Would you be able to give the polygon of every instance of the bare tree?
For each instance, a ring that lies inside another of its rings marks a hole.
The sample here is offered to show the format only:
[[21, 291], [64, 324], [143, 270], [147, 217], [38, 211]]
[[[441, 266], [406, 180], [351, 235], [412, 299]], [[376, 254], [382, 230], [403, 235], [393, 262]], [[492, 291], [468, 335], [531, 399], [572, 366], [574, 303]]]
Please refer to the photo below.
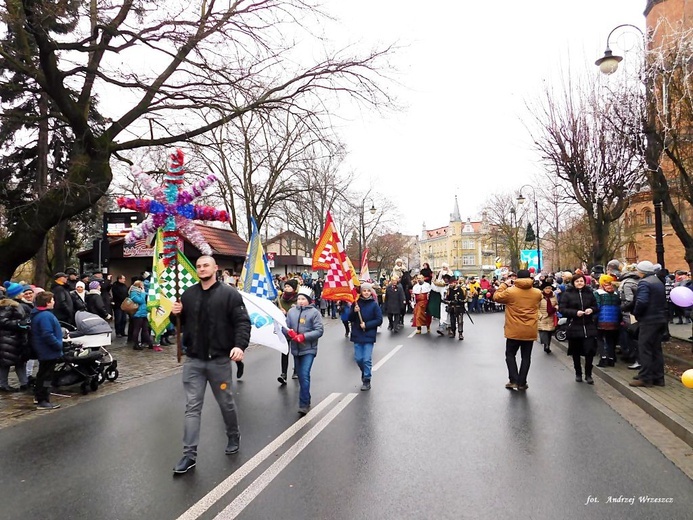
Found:
[[645, 133], [647, 138], [652, 140], [648, 147], [648, 162], [652, 165], [648, 170], [648, 180], [653, 191], [653, 198], [660, 201], [674, 231], [684, 247], [686, 261], [689, 265], [689, 269], [693, 269], [693, 68], [693, 29], [673, 27], [663, 20], [654, 32], [656, 39], [649, 50], [646, 64], [645, 77], [649, 97], [646, 101]]
[[498, 254], [504, 263], [509, 264], [511, 269], [515, 272], [519, 267], [520, 252], [524, 244], [525, 231], [522, 227], [523, 220], [527, 222], [522, 211], [518, 213], [515, 194], [511, 193], [499, 193], [491, 196], [483, 205], [489, 225], [489, 234], [486, 238], [487, 243], [494, 243], [497, 247]]
[[[0, 277], [8, 279], [17, 265], [33, 256], [50, 228], [86, 209], [106, 194], [112, 179], [111, 156], [124, 159], [128, 152], [142, 147], [175, 145], [196, 138], [249, 112], [286, 107], [314, 106], [318, 97], [325, 104], [333, 97], [347, 95], [362, 103], [383, 107], [392, 100], [381, 86], [385, 58], [393, 49], [387, 48], [357, 53], [325, 50], [318, 63], [301, 63], [296, 52], [299, 38], [286, 37], [289, 31], [298, 35], [303, 19], [322, 17], [322, 12], [306, 0], [236, 0], [229, 2], [210, 0], [190, 3], [137, 0], [98, 0], [91, 16], [81, 8], [81, 2], [57, 2], [45, 0], [5, 1], [0, 14], [16, 38], [16, 45], [0, 47], [0, 58], [9, 74], [0, 80], [6, 83], [19, 76], [40, 92], [46, 94], [55, 108], [54, 118], [62, 120], [73, 134], [66, 178], [18, 210], [16, 220], [0, 241]], [[88, 114], [99, 94], [118, 102], [109, 108], [114, 113], [102, 128], [92, 124]], [[219, 115], [214, 120], [205, 120], [201, 113], [208, 114], [212, 109]], [[307, 39], [313, 36], [307, 29], [301, 35]], [[55, 20], [67, 22], [57, 30]], [[137, 68], [143, 56], [147, 66]]]
[[547, 87], [538, 103], [530, 109], [535, 127], [530, 129], [534, 142], [535, 149], [539, 154], [549, 176], [554, 175], [566, 182], [570, 188], [565, 193], [585, 210], [588, 225], [586, 229], [591, 243], [588, 265], [605, 264], [613, 253], [609, 246], [612, 224], [617, 222], [626, 209], [634, 186], [643, 181], [643, 146], [641, 130], [636, 126], [618, 128], [613, 124], [608, 115], [621, 101], [618, 96], [601, 99], [593, 80], [583, 83], [568, 81], [559, 92]]

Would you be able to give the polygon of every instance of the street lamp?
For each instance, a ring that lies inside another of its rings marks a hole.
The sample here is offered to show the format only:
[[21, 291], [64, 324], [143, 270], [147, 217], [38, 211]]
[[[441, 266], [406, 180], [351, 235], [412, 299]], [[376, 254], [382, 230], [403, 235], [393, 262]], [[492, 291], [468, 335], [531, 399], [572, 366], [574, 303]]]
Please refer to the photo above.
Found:
[[[362, 260], [363, 251], [366, 245], [365, 234], [365, 224], [364, 220], [365, 206], [366, 198], [362, 202], [360, 209], [360, 226], [359, 249], [359, 262], [363, 261]], [[371, 215], [376, 215], [377, 210], [372, 201], [371, 207], [369, 211]]]
[[540, 243], [539, 224], [538, 203], [535, 190], [531, 185], [524, 185], [520, 188], [517, 200], [519, 204], [524, 204], [526, 199], [522, 194], [522, 189], [527, 188], [531, 189], [533, 194], [535, 210], [535, 219], [536, 223], [535, 232], [536, 243], [537, 261], [537, 274], [541, 273], [541, 264]]
[[[646, 140], [645, 159], [649, 172], [658, 172], [660, 167], [655, 130], [655, 106], [651, 99], [652, 86], [648, 74], [645, 81], [646, 93], [646, 121], [643, 130]], [[634, 29], [640, 34], [644, 52], [647, 53], [647, 47], [645, 35], [639, 27], [631, 24], [622, 24], [617, 26], [608, 34], [604, 56], [595, 61], [601, 72], [607, 75], [613, 74], [624, 57], [612, 54], [609, 44], [612, 34], [618, 29], [626, 27]], [[664, 256], [662, 210], [662, 201], [659, 187], [652, 183], [652, 193], [654, 210], [655, 230], [655, 249], [657, 261], [664, 269], [665, 263]]]

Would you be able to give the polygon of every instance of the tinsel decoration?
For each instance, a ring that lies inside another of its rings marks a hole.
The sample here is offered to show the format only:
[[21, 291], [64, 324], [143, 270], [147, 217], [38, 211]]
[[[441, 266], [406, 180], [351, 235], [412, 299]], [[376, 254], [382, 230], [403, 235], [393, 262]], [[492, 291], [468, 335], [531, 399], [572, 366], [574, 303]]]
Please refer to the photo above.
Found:
[[176, 259], [179, 231], [203, 254], [212, 254], [212, 250], [191, 220], [229, 221], [228, 212], [210, 207], [195, 205], [191, 203], [218, 179], [213, 175], [209, 175], [203, 179], [194, 183], [186, 190], [181, 190], [184, 179], [184, 155], [181, 149], [177, 149], [169, 155], [168, 168], [163, 186], [159, 186], [137, 166], [132, 166], [132, 172], [152, 199], [121, 197], [116, 200], [120, 207], [148, 214], [147, 218], [129, 233], [125, 238], [125, 243], [133, 243], [154, 233], [161, 227], [163, 234], [163, 263], [167, 266]]

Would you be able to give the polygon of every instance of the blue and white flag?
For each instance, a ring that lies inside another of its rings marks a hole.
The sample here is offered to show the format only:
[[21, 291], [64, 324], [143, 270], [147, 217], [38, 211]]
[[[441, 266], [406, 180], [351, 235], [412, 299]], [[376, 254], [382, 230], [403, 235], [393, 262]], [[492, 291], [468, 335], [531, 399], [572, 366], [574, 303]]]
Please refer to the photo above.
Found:
[[240, 291], [242, 297], [252, 325], [250, 341], [279, 351], [284, 354], [289, 354], [289, 346], [282, 329], [286, 329], [286, 318], [280, 309], [271, 301], [246, 292]]
[[268, 267], [266, 255], [264, 253], [255, 219], [251, 217], [252, 227], [252, 233], [248, 245], [246, 257], [238, 283], [239, 290], [265, 299], [274, 300], [277, 298], [277, 291], [272, 281], [271, 273]]

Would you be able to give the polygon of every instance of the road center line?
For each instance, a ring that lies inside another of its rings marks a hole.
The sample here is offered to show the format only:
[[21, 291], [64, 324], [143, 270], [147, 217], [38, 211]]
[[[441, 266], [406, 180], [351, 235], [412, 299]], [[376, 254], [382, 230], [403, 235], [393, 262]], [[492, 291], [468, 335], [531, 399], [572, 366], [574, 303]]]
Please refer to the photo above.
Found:
[[216, 516], [214, 520], [231, 520], [236, 518], [274, 479], [284, 469], [316, 438], [318, 434], [331, 423], [358, 394], [352, 393], [347, 395], [344, 399], [327, 413], [318, 423], [309, 430], [252, 483], [222, 511]]
[[378, 370], [386, 362], [400, 350], [403, 346], [403, 344], [399, 344], [390, 352], [374, 366], [372, 368], [372, 372], [374, 372]]
[[413, 338], [416, 334], [416, 330], [415, 330], [408, 336], [406, 337], [410, 338]]
[[196, 520], [251, 472], [265, 460], [284, 443], [294, 435], [333, 401], [338, 398], [341, 394], [337, 393], [332, 393], [317, 405], [305, 416], [288, 428], [273, 441], [264, 448], [237, 470], [223, 481], [178, 518], [178, 520]]

